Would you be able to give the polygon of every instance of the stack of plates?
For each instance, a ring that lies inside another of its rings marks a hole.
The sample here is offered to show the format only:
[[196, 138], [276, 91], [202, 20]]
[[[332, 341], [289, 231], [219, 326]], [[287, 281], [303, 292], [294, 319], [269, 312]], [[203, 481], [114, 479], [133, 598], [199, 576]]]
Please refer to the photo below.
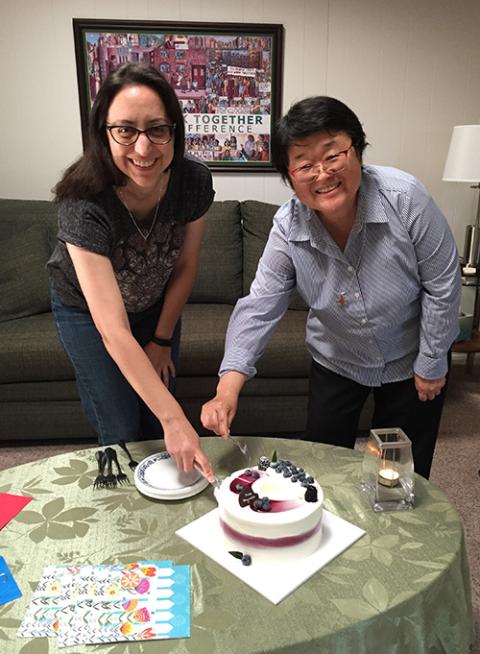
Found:
[[167, 452], [160, 452], [143, 459], [135, 469], [134, 480], [135, 485], [142, 494], [156, 499], [169, 500], [176, 500], [190, 497], [202, 491], [209, 483], [196, 469], [191, 473], [180, 472], [177, 468], [175, 462]]

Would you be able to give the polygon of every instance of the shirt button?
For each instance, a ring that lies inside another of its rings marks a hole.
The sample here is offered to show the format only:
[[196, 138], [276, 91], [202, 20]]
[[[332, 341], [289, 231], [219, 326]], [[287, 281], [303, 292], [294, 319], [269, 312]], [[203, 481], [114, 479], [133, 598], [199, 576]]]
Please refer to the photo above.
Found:
[[365, 318], [364, 317], [361, 321], [361, 324], [363, 324], [367, 323], [367, 319]]
[[351, 266], [348, 266], [347, 270], [349, 271], [347, 272], [351, 272], [355, 269]]
[[360, 296], [360, 295], [357, 291], [354, 295], [354, 296], [357, 300]]

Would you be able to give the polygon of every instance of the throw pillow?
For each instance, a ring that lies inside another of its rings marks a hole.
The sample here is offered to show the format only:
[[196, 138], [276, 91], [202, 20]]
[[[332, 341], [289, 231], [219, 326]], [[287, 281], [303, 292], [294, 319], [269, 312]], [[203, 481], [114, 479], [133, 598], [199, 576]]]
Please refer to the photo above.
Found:
[[[243, 265], [243, 289], [244, 295], [248, 294], [252, 282], [255, 276], [259, 260], [265, 247], [272, 225], [274, 216], [279, 207], [275, 205], [258, 201], [243, 201], [241, 204], [243, 233], [244, 234]], [[290, 300], [289, 309], [304, 310], [308, 308], [298, 292], [294, 291]]]
[[197, 275], [196, 280], [189, 299], [189, 303], [213, 303], [234, 304], [242, 294], [242, 238], [240, 220], [240, 207], [237, 201], [216, 201], [211, 205], [206, 218], [206, 231], [201, 248]]
[[46, 226], [42, 225], [33, 225], [25, 230], [20, 231], [8, 238], [0, 241], [0, 322], [51, 311], [48, 277], [45, 267], [50, 251]]

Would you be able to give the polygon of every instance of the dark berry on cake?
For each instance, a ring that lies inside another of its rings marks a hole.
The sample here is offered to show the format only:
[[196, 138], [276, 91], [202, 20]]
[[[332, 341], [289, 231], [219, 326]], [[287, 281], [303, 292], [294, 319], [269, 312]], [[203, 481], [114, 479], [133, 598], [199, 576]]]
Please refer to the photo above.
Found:
[[308, 502], [317, 502], [318, 500], [318, 493], [316, 487], [312, 485], [307, 485], [305, 495], [305, 501]]
[[241, 561], [244, 566], [248, 566], [251, 565], [252, 560], [250, 555], [248, 554], [244, 554], [242, 557]]

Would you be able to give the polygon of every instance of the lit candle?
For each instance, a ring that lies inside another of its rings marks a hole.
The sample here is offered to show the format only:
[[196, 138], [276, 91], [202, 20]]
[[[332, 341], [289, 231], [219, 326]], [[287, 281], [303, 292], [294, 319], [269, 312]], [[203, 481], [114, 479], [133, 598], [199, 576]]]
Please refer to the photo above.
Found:
[[399, 481], [400, 476], [398, 472], [391, 468], [384, 468], [379, 471], [379, 483], [385, 486], [389, 487], [393, 487], [397, 485]]

